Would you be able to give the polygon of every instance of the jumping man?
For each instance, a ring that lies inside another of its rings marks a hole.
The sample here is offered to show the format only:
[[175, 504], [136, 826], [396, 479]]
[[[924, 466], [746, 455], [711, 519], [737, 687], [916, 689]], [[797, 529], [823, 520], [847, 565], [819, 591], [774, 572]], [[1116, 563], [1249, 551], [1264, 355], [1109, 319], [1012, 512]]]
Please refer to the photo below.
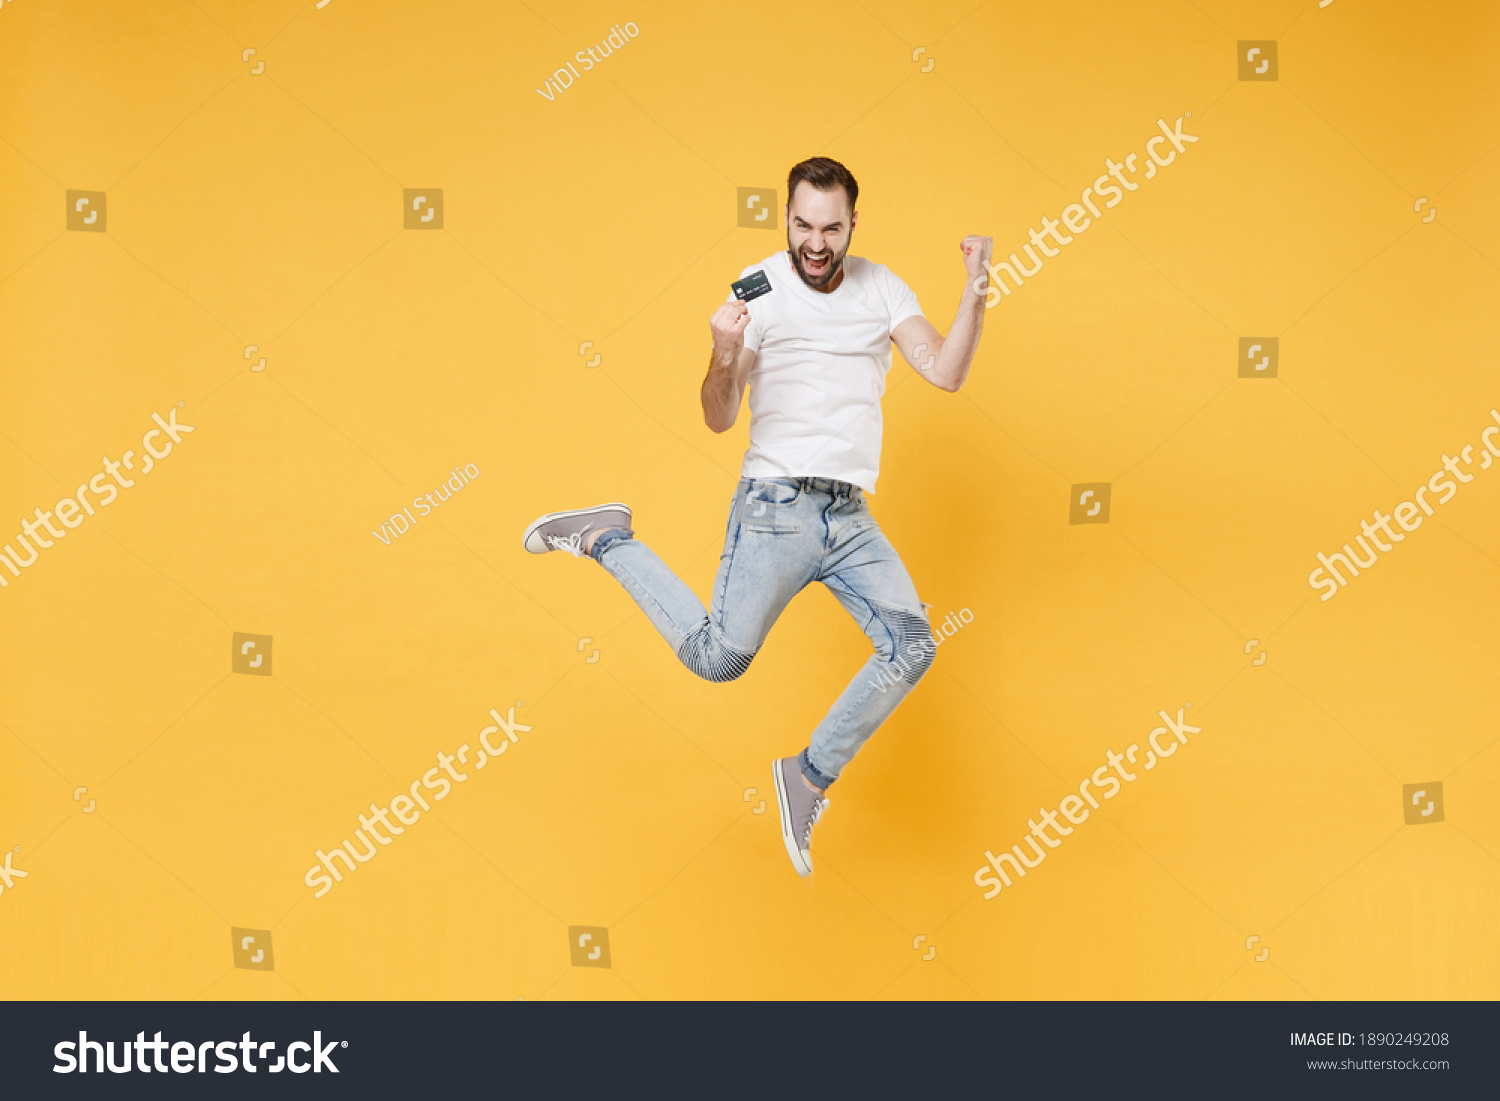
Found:
[[799, 876], [811, 874], [810, 830], [830, 803], [823, 795], [859, 749], [924, 675], [936, 653], [926, 611], [900, 558], [871, 515], [863, 494], [875, 491], [882, 440], [881, 406], [892, 342], [928, 382], [951, 393], [963, 384], [980, 339], [984, 315], [983, 273], [993, 245], [989, 236], [963, 239], [964, 285], [956, 317], [946, 339], [925, 318], [911, 289], [884, 266], [847, 253], [857, 221], [858, 182], [841, 163], [819, 156], [791, 169], [785, 210], [788, 248], [741, 272], [741, 279], [762, 274], [771, 289], [744, 302], [732, 295], [709, 320], [715, 344], [700, 394], [706, 425], [718, 434], [734, 426], [746, 385], [750, 386], [750, 441], [731, 506], [722, 556], [709, 608], [630, 530], [631, 510], [619, 502], [544, 515], [527, 528], [522, 542], [532, 554], [560, 550], [591, 557], [623, 585], [688, 669], [709, 681], [726, 682], [744, 674], [789, 600], [813, 580], [824, 583], [870, 638], [876, 650], [823, 718], [800, 754], [772, 763], [784, 843]]

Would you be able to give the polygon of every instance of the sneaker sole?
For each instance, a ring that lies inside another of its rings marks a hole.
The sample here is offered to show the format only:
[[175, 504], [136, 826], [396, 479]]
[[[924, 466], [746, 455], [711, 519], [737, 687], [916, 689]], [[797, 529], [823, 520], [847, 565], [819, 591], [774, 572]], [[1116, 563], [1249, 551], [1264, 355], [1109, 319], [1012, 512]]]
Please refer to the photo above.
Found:
[[594, 514], [609, 511], [622, 511], [627, 515], [627, 525], [632, 515], [628, 506], [617, 502], [583, 509], [563, 511], [544, 515], [529, 525], [523, 535], [523, 548], [529, 553], [538, 554], [549, 553], [553, 548], [546, 548], [540, 551], [532, 550], [528, 545], [531, 536], [542, 526], [551, 521], [564, 518]]
[[800, 877], [806, 877], [812, 873], [812, 866], [805, 861], [796, 843], [790, 817], [789, 802], [785, 789], [779, 760], [773, 762], [773, 778], [781, 821], [784, 845], [791, 860]]

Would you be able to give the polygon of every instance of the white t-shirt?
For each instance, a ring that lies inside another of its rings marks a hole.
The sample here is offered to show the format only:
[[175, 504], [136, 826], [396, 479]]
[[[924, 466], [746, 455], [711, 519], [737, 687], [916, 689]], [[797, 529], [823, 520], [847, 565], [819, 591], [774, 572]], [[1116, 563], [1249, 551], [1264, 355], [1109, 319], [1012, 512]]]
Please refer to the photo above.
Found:
[[805, 286], [785, 250], [743, 270], [740, 279], [763, 270], [773, 290], [748, 303], [751, 319], [744, 332], [744, 346], [758, 354], [749, 378], [750, 442], [742, 467], [742, 477], [820, 477], [844, 481], [873, 492], [879, 471], [883, 424], [880, 405], [891, 360], [892, 329], [922, 311], [912, 290], [884, 266], [853, 255], [845, 256], [843, 281], [833, 293], [823, 294]]

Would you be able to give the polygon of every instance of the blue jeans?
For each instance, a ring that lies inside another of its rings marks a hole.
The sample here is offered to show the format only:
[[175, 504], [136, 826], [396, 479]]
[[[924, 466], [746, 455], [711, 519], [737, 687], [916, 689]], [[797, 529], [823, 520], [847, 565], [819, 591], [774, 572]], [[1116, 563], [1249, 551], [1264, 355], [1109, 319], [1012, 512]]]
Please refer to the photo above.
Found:
[[859, 487], [827, 478], [740, 479], [732, 500], [723, 549], [709, 609], [650, 549], [622, 528], [598, 536], [590, 555], [624, 586], [687, 668], [708, 681], [725, 682], [744, 675], [779, 615], [796, 594], [813, 580], [824, 583], [870, 638], [875, 650], [816, 728], [798, 760], [803, 773], [815, 786], [826, 788], [929, 668], [936, 650], [924, 607], [900, 558], [871, 515]]

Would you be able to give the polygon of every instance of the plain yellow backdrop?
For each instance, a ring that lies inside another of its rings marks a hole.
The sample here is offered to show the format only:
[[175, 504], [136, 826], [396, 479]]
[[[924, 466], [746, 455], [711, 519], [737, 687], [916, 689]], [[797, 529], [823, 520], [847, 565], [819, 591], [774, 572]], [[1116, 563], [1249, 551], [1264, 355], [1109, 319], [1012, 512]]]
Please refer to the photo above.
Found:
[[[1479, 473], [1435, 517], [1326, 604], [1306, 582], [1314, 565], [1477, 437], [1500, 398], [1493, 342], [1500, 242], [1492, 185], [1500, 164], [1500, 17], [1490, 4], [1276, 0], [568, 5], [281, 0], [11, 0], [0, 16], [0, 535], [70, 492], [172, 410], [196, 429], [155, 469], [0, 590], [0, 847], [26, 875], [0, 894], [3, 998], [1492, 998], [1500, 994], [1500, 729], [1496, 720], [1500, 473]], [[868, 653], [863, 634], [821, 588], [796, 599], [745, 677], [724, 686], [694, 680], [615, 583], [591, 562], [524, 553], [519, 534], [540, 512], [627, 500], [640, 536], [706, 596], [747, 431], [708, 432], [697, 404], [712, 311], [742, 268], [785, 246], [781, 231], [738, 226], [737, 188], [784, 188], [791, 164], [820, 153], [843, 160], [862, 183], [854, 253], [891, 266], [945, 332], [962, 291], [961, 238], [990, 233], [1001, 256], [1178, 116], [1198, 139], [990, 313], [968, 384], [955, 396], [928, 386], [896, 356], [885, 403], [884, 471], [871, 505], [934, 612], [974, 615], [831, 792], [810, 880], [796, 878], [779, 840], [768, 762], [796, 751]], [[986, 902], [972, 874], [1100, 764], [1191, 699], [1199, 736], [1089, 819], [1025, 879]], [[357, 824], [514, 704], [531, 731], [321, 899], [303, 873]], [[371, 531], [470, 462], [480, 476], [389, 546]], [[548, 101], [548, 75], [628, 21], [637, 35]], [[232, 927], [272, 932], [275, 971], [234, 967]], [[270, 677], [231, 672], [234, 632], [273, 637]], [[1405, 825], [1402, 785], [1441, 781], [1444, 821]], [[1239, 338], [1278, 338], [1277, 378], [1238, 378]], [[1070, 486], [1110, 483], [1109, 523], [1069, 524]], [[66, 230], [67, 191], [105, 192], [106, 232]], [[442, 189], [442, 229], [403, 229], [404, 189]], [[573, 966], [568, 927], [607, 928], [611, 967]], [[1239, 80], [1240, 41], [1276, 42], [1277, 80]]]

